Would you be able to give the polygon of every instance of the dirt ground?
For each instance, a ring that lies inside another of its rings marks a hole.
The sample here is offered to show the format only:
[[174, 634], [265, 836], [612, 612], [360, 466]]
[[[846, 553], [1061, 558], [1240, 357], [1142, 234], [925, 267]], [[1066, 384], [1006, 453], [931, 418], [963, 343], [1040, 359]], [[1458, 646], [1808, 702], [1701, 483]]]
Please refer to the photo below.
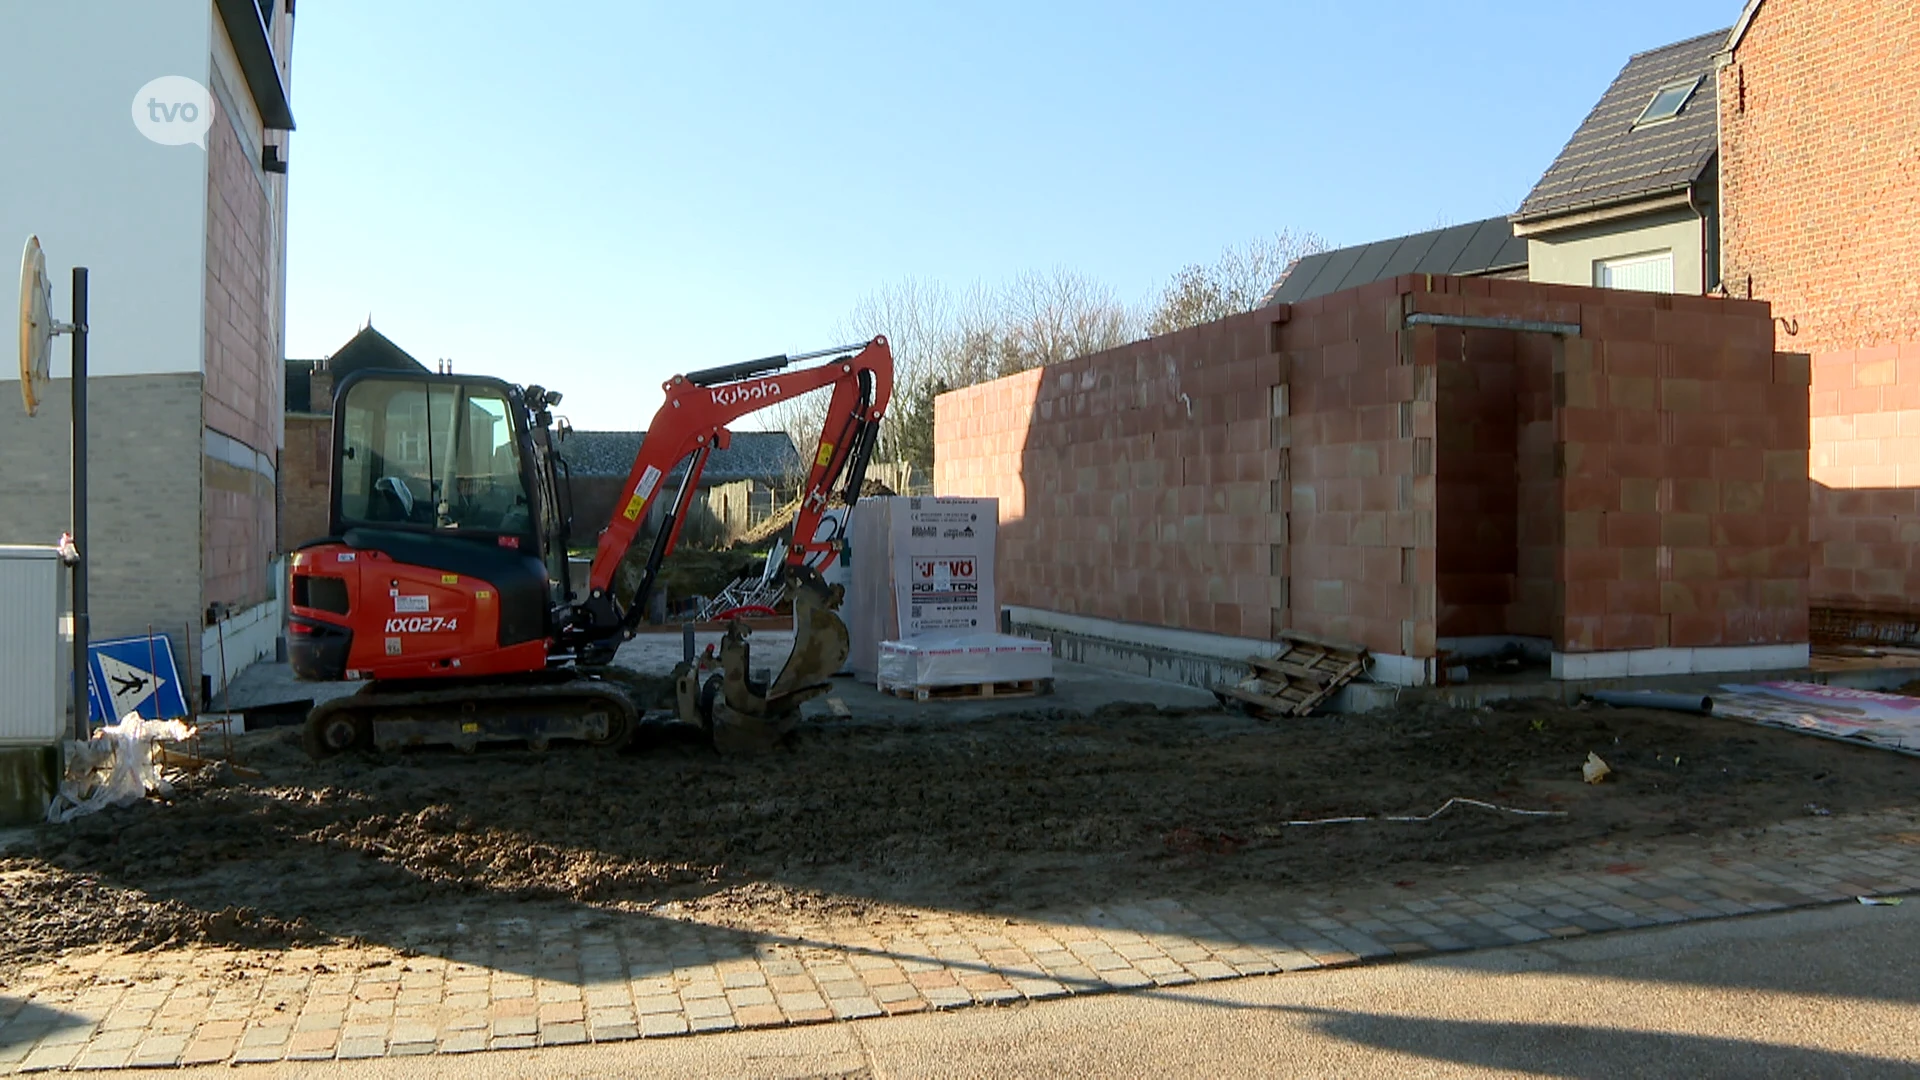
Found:
[[[242, 736], [236, 741], [257, 782], [209, 771], [173, 797], [37, 830], [27, 848], [0, 859], [0, 983], [23, 966], [76, 946], [210, 941], [257, 945], [343, 936], [383, 941], [466, 908], [590, 906], [682, 914], [768, 932], [817, 919], [883, 920], [899, 906], [1014, 915], [1134, 898], [1340, 883], [1417, 881], [1451, 866], [1535, 862], [1600, 843], [1682, 844], [1809, 813], [1846, 814], [1911, 806], [1920, 761], [1726, 720], [1647, 711], [1513, 703], [1481, 709], [1424, 708], [1277, 723], [1212, 713], [1176, 714], [1118, 708], [1071, 720], [1043, 711], [939, 728], [846, 721], [808, 725], [779, 753], [756, 759], [721, 759], [702, 746], [654, 745], [616, 755], [579, 748], [307, 761], [293, 728]], [[1464, 808], [1429, 823], [1287, 827], [1289, 819], [1428, 812], [1455, 795], [1566, 815], [1529, 819]], [[1616, 770], [1603, 785], [1583, 784], [1579, 766], [1592, 750]]]

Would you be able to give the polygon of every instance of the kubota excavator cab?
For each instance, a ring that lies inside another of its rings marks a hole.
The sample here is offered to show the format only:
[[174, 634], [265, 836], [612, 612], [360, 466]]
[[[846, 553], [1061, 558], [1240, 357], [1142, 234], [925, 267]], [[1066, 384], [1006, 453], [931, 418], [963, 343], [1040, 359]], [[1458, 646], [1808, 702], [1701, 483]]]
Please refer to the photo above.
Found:
[[290, 661], [301, 679], [356, 679], [377, 668], [384, 679], [540, 669], [557, 612], [568, 602], [567, 523], [551, 449], [549, 408], [559, 397], [537, 387], [521, 388], [487, 377], [370, 371], [344, 379], [336, 396], [329, 536], [303, 544], [293, 559]]

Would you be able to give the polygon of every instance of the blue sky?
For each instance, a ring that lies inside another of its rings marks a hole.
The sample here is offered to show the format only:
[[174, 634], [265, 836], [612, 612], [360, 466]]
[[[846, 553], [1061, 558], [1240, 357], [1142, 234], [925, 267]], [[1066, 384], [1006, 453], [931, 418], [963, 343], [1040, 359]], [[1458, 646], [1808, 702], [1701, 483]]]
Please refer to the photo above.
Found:
[[1144, 302], [1181, 266], [1284, 227], [1314, 232], [1338, 246], [1511, 212], [1632, 53], [1731, 25], [1739, 0], [1573, 0], [1224, 4], [655, 4], [603, 0], [541, 5], [482, 0], [456, 5], [335, 0], [300, 6], [293, 59], [288, 309], [290, 357], [327, 355], [367, 318], [416, 356], [565, 392], [563, 411], [578, 428], [644, 428], [671, 373], [833, 343], [832, 330], [864, 294], [907, 276], [964, 287], [1059, 265], [1103, 282], [1125, 299]]

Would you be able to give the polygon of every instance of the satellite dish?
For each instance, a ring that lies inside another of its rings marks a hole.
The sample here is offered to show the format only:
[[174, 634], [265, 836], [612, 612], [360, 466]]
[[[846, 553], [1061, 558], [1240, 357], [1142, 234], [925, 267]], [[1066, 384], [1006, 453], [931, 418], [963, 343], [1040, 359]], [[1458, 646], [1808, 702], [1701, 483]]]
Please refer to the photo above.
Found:
[[36, 415], [40, 395], [49, 381], [49, 364], [55, 327], [51, 312], [51, 285], [45, 271], [45, 259], [37, 236], [31, 236], [26, 243], [21, 263], [19, 321], [19, 358], [21, 390], [26, 411], [30, 417]]

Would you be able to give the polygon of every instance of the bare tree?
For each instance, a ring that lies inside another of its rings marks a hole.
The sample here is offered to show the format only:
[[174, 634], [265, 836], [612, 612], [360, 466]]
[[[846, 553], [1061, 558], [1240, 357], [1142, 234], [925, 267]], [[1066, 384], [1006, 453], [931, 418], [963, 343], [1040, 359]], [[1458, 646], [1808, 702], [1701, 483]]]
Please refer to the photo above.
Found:
[[1251, 310], [1298, 259], [1327, 249], [1323, 240], [1315, 234], [1282, 230], [1267, 240], [1256, 240], [1242, 247], [1227, 247], [1212, 265], [1191, 264], [1177, 272], [1156, 301], [1146, 326], [1147, 332], [1156, 336]]
[[1126, 343], [1134, 338], [1139, 319], [1105, 286], [1058, 266], [1049, 273], [1023, 273], [1002, 292], [1002, 323], [1004, 338], [999, 375], [1065, 361]]

